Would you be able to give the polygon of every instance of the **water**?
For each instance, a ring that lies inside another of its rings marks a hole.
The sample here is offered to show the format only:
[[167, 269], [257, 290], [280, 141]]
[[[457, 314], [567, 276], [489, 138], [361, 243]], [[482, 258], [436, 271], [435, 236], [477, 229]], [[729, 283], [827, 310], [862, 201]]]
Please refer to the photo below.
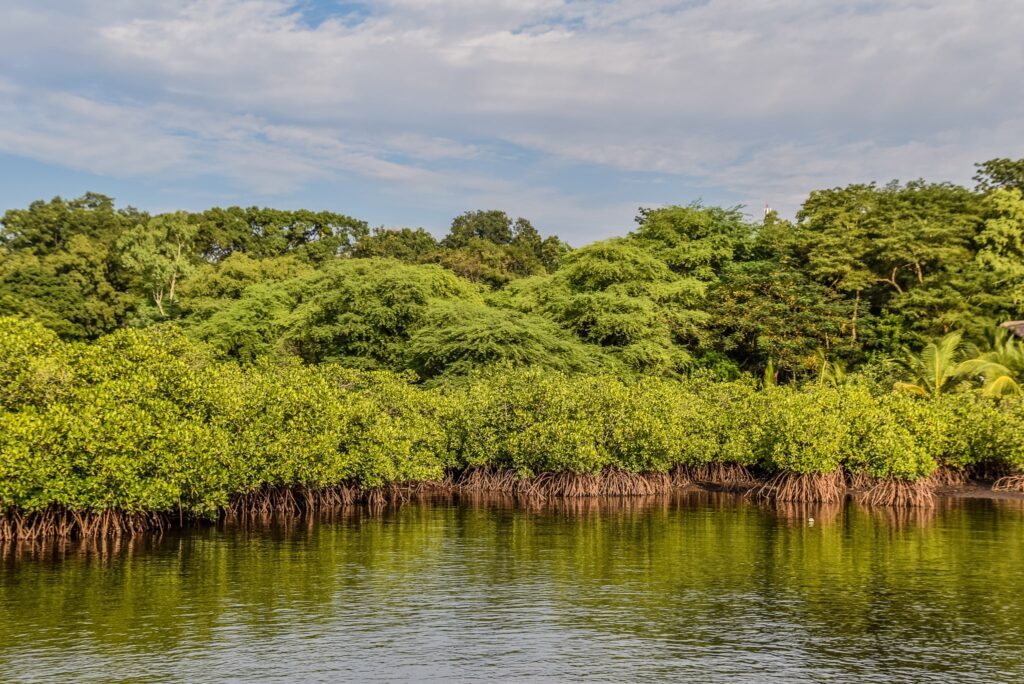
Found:
[[0, 675], [2, 681], [273, 681], [539, 679], [746, 681], [1024, 681], [1024, 502], [991, 500], [948, 502], [932, 513], [871, 512], [855, 507], [768, 510], [731, 496], [693, 493], [615, 505], [590, 502], [524, 509], [499, 501], [414, 503], [378, 514], [361, 511], [334, 520], [281, 526], [209, 528], [116, 544], [0, 547]]

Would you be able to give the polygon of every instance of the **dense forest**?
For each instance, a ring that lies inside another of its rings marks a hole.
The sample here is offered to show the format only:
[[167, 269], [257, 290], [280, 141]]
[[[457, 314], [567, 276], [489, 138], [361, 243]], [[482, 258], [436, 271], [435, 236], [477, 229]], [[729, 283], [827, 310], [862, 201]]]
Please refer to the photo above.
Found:
[[453, 480], [482, 488], [563, 494], [642, 493], [681, 482], [752, 483], [768, 498], [835, 500], [851, 486], [878, 503], [928, 503], [934, 483], [986, 473], [1010, 488], [1024, 488], [1024, 417], [1024, 344], [1003, 323], [1024, 317], [1024, 160], [996, 159], [977, 165], [976, 188], [924, 182], [855, 185], [811, 192], [792, 222], [771, 213], [754, 222], [739, 209], [684, 205], [640, 209], [629, 234], [576, 248], [498, 210], [471, 211], [456, 217], [441, 240], [421, 228], [382, 228], [339, 213], [234, 207], [150, 215], [97, 194], [39, 202], [4, 213], [0, 238], [0, 537], [64, 534], [158, 524], [169, 511], [195, 516], [296, 508], [383, 494], [399, 484]]
[[640, 209], [630, 234], [573, 249], [555, 236], [543, 237], [528, 220], [496, 211], [471, 211], [453, 219], [449, 233], [439, 240], [423, 229], [370, 228], [365, 221], [334, 213], [233, 207], [152, 216], [93, 193], [71, 201], [58, 198], [5, 212], [0, 233], [0, 315], [31, 316], [66, 340], [92, 340], [120, 328], [172, 324], [227, 355], [247, 363], [266, 356], [293, 356], [309, 363], [333, 361], [359, 369], [413, 370], [424, 382], [455, 376], [498, 361], [563, 370], [680, 377], [703, 371], [725, 379], [772, 369], [780, 382], [819, 376], [824, 362], [849, 370], [896, 375], [904, 356], [953, 331], [979, 350], [996, 351], [996, 324], [1024, 317], [1024, 160], [997, 159], [978, 165], [977, 188], [922, 182], [857, 185], [811, 192], [792, 223], [771, 214], [755, 223], [736, 210], [694, 205]]

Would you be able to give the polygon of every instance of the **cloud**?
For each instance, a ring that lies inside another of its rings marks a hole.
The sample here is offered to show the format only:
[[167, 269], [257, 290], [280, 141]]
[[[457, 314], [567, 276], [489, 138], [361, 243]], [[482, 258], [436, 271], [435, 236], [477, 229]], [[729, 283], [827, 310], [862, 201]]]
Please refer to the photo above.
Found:
[[[769, 201], [790, 212], [814, 186], [898, 176], [968, 181], [974, 160], [1023, 154], [1024, 93], [1017, 82], [1024, 65], [1024, 7], [1016, 0], [854, 0], [842, 4], [807, 0], [643, 0], [591, 2], [576, 0], [384, 0], [332, 15], [333, 2], [318, 7], [318, 22], [305, 20], [311, 4], [271, 0], [242, 0], [36, 3], [14, 0], [0, 9], [0, 58], [13, 66], [0, 81], [0, 150], [55, 164], [121, 177], [152, 176], [217, 178], [242, 192], [288, 195], [317, 181], [371, 180], [409, 203], [451, 202], [454, 211], [486, 201], [536, 205], [538, 223], [561, 224], [581, 235], [607, 216], [628, 223], [634, 204], [653, 200], [687, 202], [697, 193], [712, 201]], [[635, 182], [637, 173], [648, 174], [650, 186]]]

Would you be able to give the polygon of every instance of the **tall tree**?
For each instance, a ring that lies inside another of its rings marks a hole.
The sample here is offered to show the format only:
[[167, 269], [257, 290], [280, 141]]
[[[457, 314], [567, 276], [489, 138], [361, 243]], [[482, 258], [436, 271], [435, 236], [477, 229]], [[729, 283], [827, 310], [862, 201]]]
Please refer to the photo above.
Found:
[[974, 177], [979, 191], [986, 192], [999, 188], [1024, 190], [1024, 159], [1013, 160], [1006, 158], [997, 158], [976, 164], [977, 172]]
[[453, 219], [449, 233], [442, 241], [443, 246], [450, 248], [457, 248], [465, 246], [474, 238], [485, 240], [498, 245], [506, 245], [512, 242], [514, 236], [513, 229], [513, 222], [505, 212], [498, 210], [479, 210], [465, 212]]
[[33, 202], [28, 208], [8, 210], [0, 221], [0, 314], [27, 314], [35, 317], [62, 336], [71, 339], [92, 338], [111, 331], [124, 324], [135, 308], [136, 300], [130, 291], [130, 278], [120, 262], [116, 245], [119, 236], [137, 223], [148, 219], [146, 215], [132, 208], [116, 209], [112, 198], [89, 192], [81, 198], [67, 200], [57, 197], [52, 200]]
[[977, 261], [994, 276], [996, 283], [1018, 309], [1024, 308], [1024, 194], [1019, 188], [997, 188], [986, 197], [987, 217], [977, 239], [979, 250], [977, 254]]
[[142, 280], [154, 303], [162, 316], [168, 315], [163, 302], [175, 302], [178, 285], [195, 269], [194, 243], [198, 230], [184, 211], [154, 217], [145, 223], [141, 223], [123, 236], [120, 242], [123, 262]]

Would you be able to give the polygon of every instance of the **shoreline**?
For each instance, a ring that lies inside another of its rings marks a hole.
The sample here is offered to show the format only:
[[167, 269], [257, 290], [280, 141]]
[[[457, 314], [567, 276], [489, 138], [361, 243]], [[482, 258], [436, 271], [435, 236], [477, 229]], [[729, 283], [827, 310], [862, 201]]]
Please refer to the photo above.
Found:
[[990, 484], [973, 482], [965, 485], [953, 487], [939, 487], [934, 490], [935, 497], [950, 499], [981, 500], [1007, 500], [1024, 501], [1024, 492], [1001, 490], [993, 490]]
[[[761, 478], [740, 467], [709, 471], [677, 469], [668, 473], [636, 474], [611, 470], [597, 474], [549, 473], [520, 480], [510, 471], [473, 468], [450, 474], [442, 481], [428, 481], [367, 489], [351, 483], [322, 488], [294, 487], [268, 487], [235, 497], [209, 518], [176, 511], [167, 512], [77, 511], [55, 508], [31, 514], [9, 511], [0, 517], [0, 542], [133, 537], [208, 524], [292, 519], [357, 508], [377, 510], [435, 496], [501, 498], [523, 508], [544, 504], [626, 502], [696, 492], [731, 494], [767, 507], [794, 506], [843, 506], [854, 503], [869, 509], [896, 511], [930, 511], [940, 502], [979, 500], [998, 501], [1024, 501], [1024, 492], [992, 489], [993, 482], [969, 480], [949, 484], [948, 479], [931, 478], [912, 483], [898, 482], [900, 486], [911, 487], [917, 494], [912, 497], [902, 496], [883, 500], [871, 494], [877, 489], [893, 487], [893, 480], [868, 481], [837, 472], [829, 476], [784, 474]], [[812, 483], [797, 489], [775, 484], [780, 480]], [[821, 481], [829, 482], [828, 489], [814, 488]]]

